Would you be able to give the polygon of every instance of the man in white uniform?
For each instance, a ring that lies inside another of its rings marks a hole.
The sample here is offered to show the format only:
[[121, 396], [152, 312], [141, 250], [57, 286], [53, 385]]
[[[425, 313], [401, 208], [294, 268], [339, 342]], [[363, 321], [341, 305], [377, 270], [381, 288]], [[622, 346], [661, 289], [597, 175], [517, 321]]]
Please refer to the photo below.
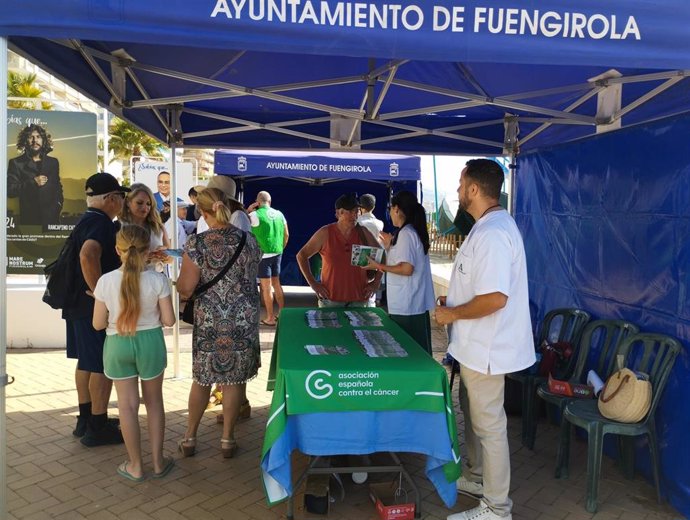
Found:
[[435, 309], [435, 320], [442, 325], [450, 324], [449, 352], [461, 364], [461, 405], [464, 417], [468, 464], [463, 476], [457, 482], [458, 492], [481, 499], [478, 507], [448, 516], [448, 520], [483, 520], [512, 519], [512, 502], [508, 496], [510, 484], [510, 461], [504, 400], [505, 375], [531, 366], [535, 361], [535, 355], [529, 310], [526, 262], [523, 241], [514, 220], [498, 203], [504, 177], [502, 169], [492, 160], [478, 159], [469, 161], [462, 172], [458, 189], [460, 206], [474, 217], [476, 224], [459, 249], [453, 266], [447, 298], [440, 298], [441, 305]]

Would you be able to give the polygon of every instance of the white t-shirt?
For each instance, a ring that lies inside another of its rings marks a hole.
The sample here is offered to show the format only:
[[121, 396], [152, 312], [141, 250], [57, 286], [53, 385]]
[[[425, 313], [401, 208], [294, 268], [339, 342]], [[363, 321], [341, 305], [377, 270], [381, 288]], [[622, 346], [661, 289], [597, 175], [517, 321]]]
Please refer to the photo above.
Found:
[[[140, 296], [141, 312], [137, 324], [136, 330], [146, 330], [161, 327], [160, 311], [158, 306], [159, 300], [171, 294], [169, 281], [165, 275], [152, 270], [146, 269], [140, 275]], [[116, 322], [120, 312], [120, 286], [122, 281], [123, 273], [119, 268], [101, 276], [97, 283], [94, 293], [96, 299], [105, 303], [108, 313], [108, 326], [106, 330], [107, 335], [117, 335]]]
[[155, 232], [152, 228], [150, 231], [150, 245], [149, 250], [154, 251], [163, 246], [163, 229], [159, 232]]
[[[251, 225], [250, 220], [246, 213], [240, 210], [232, 212], [229, 222], [233, 225], [241, 229], [246, 232], [251, 233]], [[197, 234], [201, 233], [209, 229], [209, 227], [205, 220], [203, 216], [201, 216], [197, 222]]]
[[371, 213], [367, 213], [360, 215], [357, 219], [357, 223], [365, 227], [373, 236], [380, 245], [381, 243], [379, 235], [383, 230], [384, 225], [382, 221], [378, 219]]
[[431, 274], [429, 257], [424, 252], [422, 243], [413, 226], [408, 224], [399, 231], [396, 243], [389, 248], [386, 261], [387, 265], [395, 265], [401, 262], [410, 263], [414, 268], [413, 274], [409, 276], [399, 275], [389, 272], [386, 273], [388, 312], [395, 315], [418, 315], [435, 308], [435, 299]]
[[249, 218], [247, 214], [243, 211], [237, 210], [232, 213], [230, 219], [230, 224], [231, 224], [248, 233], [251, 233], [251, 223]]
[[529, 309], [528, 285], [525, 252], [521, 235], [512, 217], [502, 210], [490, 213], [479, 219], [461, 246], [456, 256], [448, 288], [447, 305], [454, 306], [466, 303], [478, 295], [500, 292], [508, 297], [505, 307], [488, 316], [476, 319], [456, 320], [451, 326], [449, 348], [450, 354], [463, 365], [475, 371], [486, 374], [498, 374], [515, 372], [531, 366], [536, 361]]

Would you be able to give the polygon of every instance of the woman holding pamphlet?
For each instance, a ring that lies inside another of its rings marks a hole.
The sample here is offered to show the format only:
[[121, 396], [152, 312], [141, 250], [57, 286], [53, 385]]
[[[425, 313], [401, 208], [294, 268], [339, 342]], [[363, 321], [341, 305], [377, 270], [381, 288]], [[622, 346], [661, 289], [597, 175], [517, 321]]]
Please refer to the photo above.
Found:
[[394, 195], [391, 201], [390, 213], [391, 221], [398, 230], [393, 234], [381, 233], [380, 237], [387, 252], [385, 264], [375, 261], [370, 255], [366, 268], [379, 270], [387, 273], [388, 309], [390, 317], [421, 345], [431, 355], [431, 331], [429, 311], [435, 308], [435, 301], [428, 253], [430, 244], [426, 223], [426, 213], [414, 194], [408, 191], [401, 191]]
[[130, 191], [127, 195], [122, 211], [118, 218], [123, 224], [133, 224], [142, 227], [150, 233], [149, 266], [160, 272], [164, 271], [164, 263], [172, 261], [165, 251], [170, 245], [170, 241], [160, 216], [156, 209], [156, 203], [153, 193], [146, 185], [139, 183], [133, 183]]

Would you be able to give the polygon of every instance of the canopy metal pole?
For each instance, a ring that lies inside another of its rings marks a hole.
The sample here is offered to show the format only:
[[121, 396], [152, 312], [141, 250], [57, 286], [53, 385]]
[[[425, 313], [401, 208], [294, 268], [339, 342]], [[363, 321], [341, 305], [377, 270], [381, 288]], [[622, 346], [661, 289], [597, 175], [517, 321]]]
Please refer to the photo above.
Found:
[[[171, 179], [170, 204], [170, 219], [172, 219], [172, 237], [169, 237], [172, 249], [178, 249], [178, 232], [177, 209], [177, 161], [176, 155], [177, 135], [173, 130], [173, 136], [171, 140]], [[173, 370], [175, 378], [181, 378], [180, 365], [179, 330], [179, 296], [175, 284], [172, 285], [172, 297], [174, 314], [176, 319], [173, 329]], [[172, 267], [172, 279], [176, 282], [179, 274], [178, 267], [178, 262], [177, 258], [173, 258]], [[176, 130], [176, 125], [179, 120], [179, 110], [175, 108], [172, 119], [173, 129]]]
[[437, 177], [436, 166], [436, 160], [435, 155], [432, 155], [433, 167], [434, 189], [435, 206], [436, 226], [437, 232], [440, 228], [440, 219], [438, 201]]
[[[8, 382], [6, 371], [7, 339], [7, 271], [6, 266], [7, 250], [6, 246], [7, 230], [5, 225], [0, 225], [0, 293], [2, 300], [0, 315], [0, 518], [7, 518], [7, 484], [6, 463], [7, 459], [6, 410], [6, 386]], [[6, 167], [8, 162], [7, 155], [7, 106], [8, 46], [6, 37], [0, 37], [0, 167], [5, 173], [0, 184], [0, 215], [5, 222], [7, 213], [7, 172]]]
[[515, 216], [516, 205], [515, 201], [516, 197], [516, 187], [515, 183], [516, 179], [517, 161], [517, 154], [514, 152], [510, 154], [509, 174], [510, 182], [510, 191], [509, 195], [508, 208], [511, 215]]

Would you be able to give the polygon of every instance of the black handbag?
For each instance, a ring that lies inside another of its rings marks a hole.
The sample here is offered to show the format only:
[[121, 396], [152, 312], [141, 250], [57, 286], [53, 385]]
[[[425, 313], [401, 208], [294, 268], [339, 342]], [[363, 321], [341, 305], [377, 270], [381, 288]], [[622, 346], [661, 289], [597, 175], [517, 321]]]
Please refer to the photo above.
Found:
[[211, 280], [201, 286], [196, 288], [189, 300], [187, 300], [185, 307], [181, 315], [181, 320], [186, 323], [194, 325], [194, 305], [197, 298], [220, 280], [228, 271], [238, 258], [246, 242], [246, 232], [243, 231], [240, 242], [232, 257], [223, 269]]

